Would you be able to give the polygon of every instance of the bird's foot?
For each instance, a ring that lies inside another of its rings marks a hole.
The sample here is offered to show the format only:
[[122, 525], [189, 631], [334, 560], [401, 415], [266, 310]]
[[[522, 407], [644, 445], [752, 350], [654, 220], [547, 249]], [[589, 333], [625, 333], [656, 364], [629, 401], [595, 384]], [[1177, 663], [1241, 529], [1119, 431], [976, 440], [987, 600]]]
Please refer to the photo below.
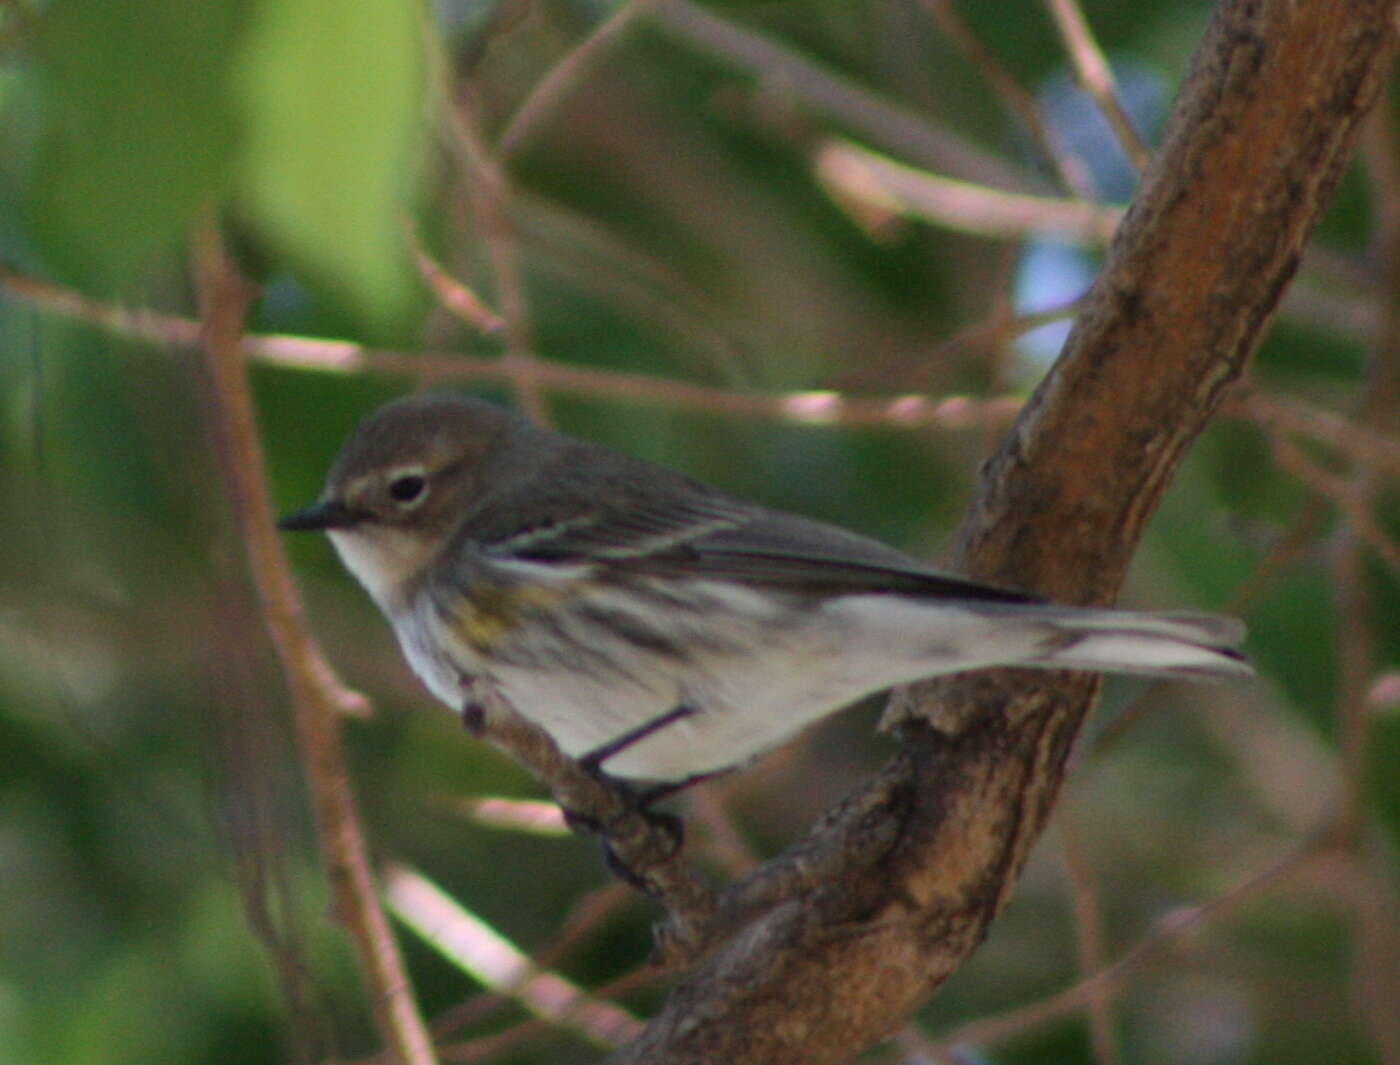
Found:
[[595, 768], [589, 772], [605, 787], [616, 801], [617, 811], [604, 819], [591, 812], [565, 808], [563, 814], [566, 824], [576, 833], [600, 836], [605, 864], [613, 874], [640, 892], [654, 897], [658, 892], [644, 870], [669, 861], [681, 851], [684, 843], [684, 824], [674, 813], [652, 809], [651, 804], [675, 792], [669, 784], [642, 789], [607, 776]]

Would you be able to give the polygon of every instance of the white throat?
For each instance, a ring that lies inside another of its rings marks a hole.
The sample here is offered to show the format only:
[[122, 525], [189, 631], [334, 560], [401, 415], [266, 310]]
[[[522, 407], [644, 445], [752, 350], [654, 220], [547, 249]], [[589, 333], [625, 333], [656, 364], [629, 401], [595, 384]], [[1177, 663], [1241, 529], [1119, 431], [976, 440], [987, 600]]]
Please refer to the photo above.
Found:
[[421, 539], [394, 529], [377, 527], [370, 530], [328, 530], [329, 537], [344, 565], [364, 587], [382, 610], [391, 615], [396, 612], [403, 602], [410, 582], [419, 575], [429, 560], [430, 551]]

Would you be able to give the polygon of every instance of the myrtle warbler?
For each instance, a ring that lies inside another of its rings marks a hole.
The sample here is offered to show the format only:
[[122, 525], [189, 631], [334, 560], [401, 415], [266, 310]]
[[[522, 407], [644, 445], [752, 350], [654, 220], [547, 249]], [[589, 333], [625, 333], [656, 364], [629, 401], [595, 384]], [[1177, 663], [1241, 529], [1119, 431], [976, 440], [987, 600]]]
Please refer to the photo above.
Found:
[[991, 666], [1066, 668], [1160, 675], [1240, 677], [1251, 672], [1239, 650], [1244, 625], [1220, 616], [1140, 613], [1059, 606], [937, 572], [883, 544], [830, 525], [760, 507], [650, 463], [550, 431], [489, 403], [456, 395], [428, 394], [389, 403], [362, 422], [341, 451], [319, 501], [282, 519], [282, 530], [326, 530], [342, 560], [391, 621], [409, 663], [431, 691], [455, 710], [465, 710], [472, 678], [489, 679], [519, 712], [545, 729], [568, 756], [593, 758], [612, 777], [677, 782], [743, 763], [783, 742], [811, 723], [862, 697], [913, 680]]

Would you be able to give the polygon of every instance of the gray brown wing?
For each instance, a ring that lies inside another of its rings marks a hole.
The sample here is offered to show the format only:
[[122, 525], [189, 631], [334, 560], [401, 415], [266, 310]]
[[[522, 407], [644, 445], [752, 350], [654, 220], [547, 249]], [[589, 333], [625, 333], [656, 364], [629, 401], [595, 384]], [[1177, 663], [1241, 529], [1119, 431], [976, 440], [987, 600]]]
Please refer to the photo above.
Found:
[[694, 554], [694, 569], [713, 577], [806, 589], [827, 594], [890, 593], [940, 598], [963, 598], [991, 602], [1022, 603], [1038, 601], [1024, 593], [988, 586], [934, 570], [880, 542], [827, 524], [781, 513], [763, 512], [745, 525], [708, 534], [687, 545]]
[[535, 479], [519, 496], [498, 498], [468, 523], [464, 533], [490, 554], [525, 561], [566, 564], [588, 562], [624, 570], [662, 575], [699, 576], [820, 594], [888, 593], [1009, 603], [1037, 601], [1022, 593], [983, 585], [933, 570], [883, 543], [822, 522], [770, 510], [734, 498], [668, 470], [590, 448], [581, 463], [562, 462]]

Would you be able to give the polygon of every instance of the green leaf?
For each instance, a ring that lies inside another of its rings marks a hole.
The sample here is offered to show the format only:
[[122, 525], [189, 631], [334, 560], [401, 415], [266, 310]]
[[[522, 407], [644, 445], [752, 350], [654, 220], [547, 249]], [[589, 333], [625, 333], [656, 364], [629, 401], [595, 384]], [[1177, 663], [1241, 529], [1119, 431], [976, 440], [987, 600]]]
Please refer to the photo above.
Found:
[[152, 0], [136, 5], [99, 0], [71, 0], [55, 5], [41, 27], [41, 80], [46, 88], [38, 165], [30, 180], [27, 205], [37, 244], [63, 267], [98, 282], [117, 282], [181, 240], [199, 206], [214, 200], [224, 186], [232, 147], [232, 121], [225, 107], [230, 43], [236, 35], [236, 12], [231, 0]]
[[411, 311], [418, 291], [402, 239], [400, 218], [409, 209], [422, 116], [424, 68], [418, 5], [402, 0], [265, 0], [256, 7], [238, 71], [239, 106], [246, 123], [240, 171], [240, 204], [262, 241], [321, 296], [371, 329], [385, 329]]

